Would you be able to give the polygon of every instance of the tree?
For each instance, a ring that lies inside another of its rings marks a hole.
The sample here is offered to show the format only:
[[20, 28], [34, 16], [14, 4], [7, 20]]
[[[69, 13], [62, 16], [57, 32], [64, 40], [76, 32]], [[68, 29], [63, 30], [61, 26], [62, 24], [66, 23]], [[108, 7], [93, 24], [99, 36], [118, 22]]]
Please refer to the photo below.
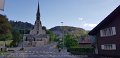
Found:
[[67, 48], [71, 48], [78, 47], [78, 43], [77, 40], [75, 40], [74, 36], [69, 35], [65, 35], [64, 40], [64, 44]]
[[12, 28], [9, 22], [8, 23], [8, 18], [7, 20], [6, 16], [0, 15], [0, 41], [4, 41], [12, 39], [11, 28], [12, 30]]
[[17, 46], [20, 41], [21, 41], [21, 37], [22, 37], [19, 31], [20, 30], [15, 30], [13, 29], [12, 33], [13, 37], [12, 40], [13, 40], [11, 44], [11, 46]]
[[50, 37], [50, 41], [59, 41], [58, 37], [51, 31], [47, 31], [47, 35], [48, 33]]

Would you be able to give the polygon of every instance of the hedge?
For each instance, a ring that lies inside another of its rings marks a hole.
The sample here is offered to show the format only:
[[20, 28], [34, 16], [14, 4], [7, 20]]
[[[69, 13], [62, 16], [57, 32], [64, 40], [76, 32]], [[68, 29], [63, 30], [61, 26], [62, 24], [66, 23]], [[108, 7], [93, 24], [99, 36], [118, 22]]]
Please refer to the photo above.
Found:
[[66, 50], [72, 54], [76, 55], [87, 54], [87, 55], [95, 53], [94, 52], [94, 48], [69, 48]]

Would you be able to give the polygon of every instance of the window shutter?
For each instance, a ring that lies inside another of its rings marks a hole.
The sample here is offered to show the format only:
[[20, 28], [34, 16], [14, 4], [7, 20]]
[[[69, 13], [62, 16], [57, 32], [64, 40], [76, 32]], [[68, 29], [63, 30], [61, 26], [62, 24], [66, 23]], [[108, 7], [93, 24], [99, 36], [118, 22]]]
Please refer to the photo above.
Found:
[[101, 29], [100, 32], [100, 36], [103, 37], [103, 33]]
[[104, 49], [104, 45], [101, 45], [101, 49]]
[[114, 44], [112, 44], [112, 49], [115, 50], [116, 50], [116, 45]]
[[112, 27], [113, 35], [116, 35], [116, 31], [115, 27]]

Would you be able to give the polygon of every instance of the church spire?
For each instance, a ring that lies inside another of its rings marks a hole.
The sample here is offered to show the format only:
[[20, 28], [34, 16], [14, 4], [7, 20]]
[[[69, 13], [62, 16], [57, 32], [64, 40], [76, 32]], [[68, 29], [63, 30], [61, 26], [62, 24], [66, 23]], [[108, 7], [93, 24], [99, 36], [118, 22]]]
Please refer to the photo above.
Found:
[[39, 5], [39, 1], [38, 3], [38, 6], [36, 16], [36, 20], [35, 25], [37, 21], [38, 23], [38, 20], [41, 26], [40, 15]]
[[38, 3], [38, 7], [36, 16], [39, 17], [40, 17], [40, 13], [39, 6], [39, 1]]

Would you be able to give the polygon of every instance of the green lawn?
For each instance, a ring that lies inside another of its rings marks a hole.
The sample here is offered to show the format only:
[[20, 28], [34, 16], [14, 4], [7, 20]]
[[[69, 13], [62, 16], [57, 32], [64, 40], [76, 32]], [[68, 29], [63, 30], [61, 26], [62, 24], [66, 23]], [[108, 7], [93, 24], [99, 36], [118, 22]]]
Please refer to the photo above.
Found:
[[[5, 41], [0, 41], [0, 46], [4, 46], [5, 42], [7, 44], [5, 45], [10, 45], [10, 43], [14, 40], [9, 40]], [[4, 51], [0, 51], [0, 56], [6, 55], [6, 52]]]
[[6, 41], [0, 41], [0, 46], [4, 46], [4, 44], [9, 45], [10, 45], [10, 43], [14, 40], [8, 40]]

